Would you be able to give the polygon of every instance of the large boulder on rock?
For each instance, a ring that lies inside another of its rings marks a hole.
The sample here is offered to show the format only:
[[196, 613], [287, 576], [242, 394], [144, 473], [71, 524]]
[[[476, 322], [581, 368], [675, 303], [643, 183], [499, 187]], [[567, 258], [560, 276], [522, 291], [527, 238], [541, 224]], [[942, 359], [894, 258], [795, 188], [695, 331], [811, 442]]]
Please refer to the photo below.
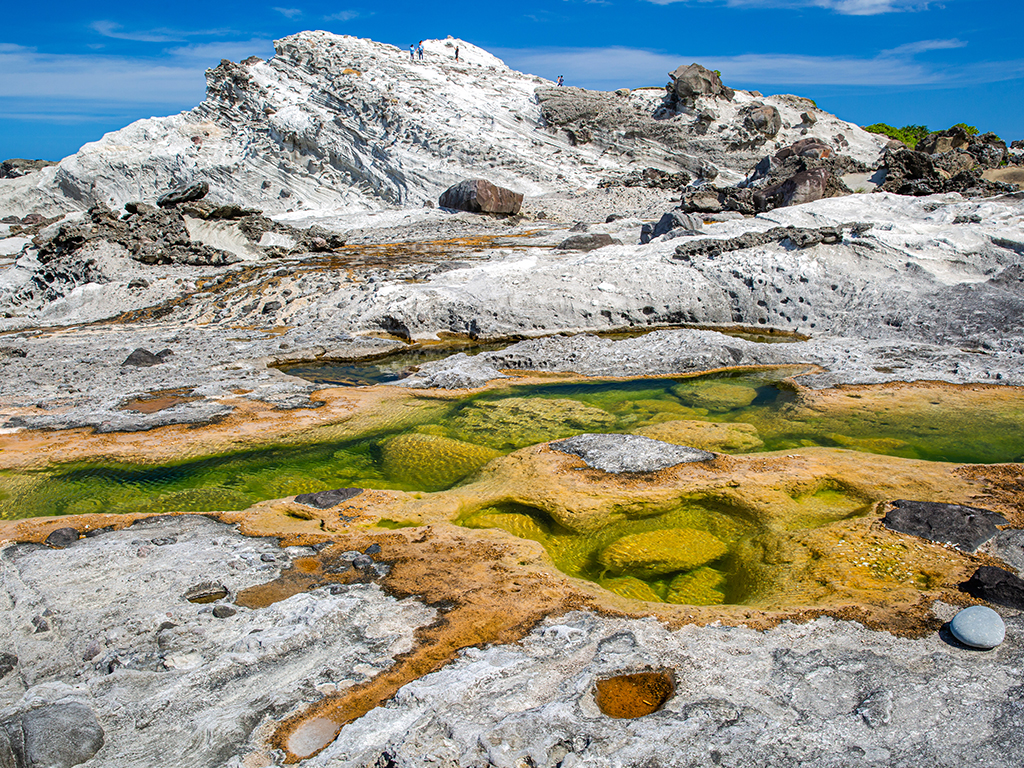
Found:
[[448, 188], [439, 198], [439, 207], [476, 213], [516, 214], [520, 211], [524, 195], [502, 187], [482, 179], [465, 180]]
[[980, 566], [969, 580], [961, 585], [961, 589], [976, 598], [1015, 609], [1024, 609], [1024, 580], [1009, 571], [993, 566]]
[[780, 183], [753, 194], [755, 206], [759, 211], [765, 211], [787, 206], [800, 204], [821, 199], [828, 196], [828, 187], [832, 176], [826, 168], [818, 168], [810, 170], [802, 171]]
[[971, 142], [970, 137], [965, 129], [959, 126], [955, 126], [945, 131], [934, 132], [919, 140], [915, 148], [919, 152], [930, 154], [936, 154], [945, 153], [955, 149], [967, 148]]
[[679, 101], [686, 103], [692, 103], [694, 99], [700, 96], [707, 96], [731, 100], [735, 94], [734, 90], [724, 86], [718, 73], [710, 70], [698, 64], [694, 63], [687, 66], [681, 66], [669, 74], [671, 81], [667, 87]]
[[182, 203], [191, 202], [199, 200], [206, 196], [209, 191], [209, 187], [208, 183], [204, 181], [200, 181], [176, 186], [157, 199], [157, 206], [164, 208], [170, 208]]
[[747, 129], [762, 135], [767, 138], [774, 138], [782, 128], [782, 120], [778, 109], [773, 106], [756, 103], [742, 110], [744, 125]]

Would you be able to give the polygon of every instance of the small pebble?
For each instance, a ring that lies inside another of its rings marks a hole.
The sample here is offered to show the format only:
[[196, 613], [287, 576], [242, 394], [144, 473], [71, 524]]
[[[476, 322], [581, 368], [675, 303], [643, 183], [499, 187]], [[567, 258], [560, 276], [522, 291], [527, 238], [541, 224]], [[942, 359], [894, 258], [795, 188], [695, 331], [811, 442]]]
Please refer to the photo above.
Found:
[[379, 544], [372, 544], [365, 549], [363, 554], [368, 555], [374, 555], [378, 554], [383, 550]]
[[275, 555], [270, 553], [265, 553], [261, 555], [261, 561], [271, 563], [276, 561]]
[[966, 645], [976, 648], [991, 649], [1002, 643], [1005, 637], [1005, 625], [1001, 617], [993, 610], [985, 606], [971, 606], [960, 611], [950, 622], [949, 629], [955, 638]]
[[45, 541], [46, 545], [53, 548], [63, 548], [68, 546], [79, 539], [79, 533], [75, 528], [69, 527], [64, 527], [52, 531], [47, 537]]
[[173, 536], [169, 536], [165, 537], [161, 537], [151, 540], [151, 543], [157, 546], [162, 546], [169, 545], [177, 543], [177, 537]]
[[226, 618], [234, 615], [237, 613], [236, 609], [226, 605], [217, 605], [212, 612], [215, 618]]
[[362, 555], [362, 554], [352, 560], [352, 565], [357, 569], [361, 570], [371, 568], [374, 564], [373, 558], [367, 555]]

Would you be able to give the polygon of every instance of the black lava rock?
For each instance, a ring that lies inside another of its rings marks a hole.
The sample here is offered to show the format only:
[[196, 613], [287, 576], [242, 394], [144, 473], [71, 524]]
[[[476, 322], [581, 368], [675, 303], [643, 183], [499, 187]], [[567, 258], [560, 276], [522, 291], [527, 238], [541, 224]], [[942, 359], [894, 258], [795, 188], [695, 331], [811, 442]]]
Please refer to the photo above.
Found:
[[300, 494], [295, 497], [294, 502], [319, 509], [328, 509], [356, 496], [364, 490], [360, 488], [343, 488], [323, 491], [312, 493]]
[[373, 544], [364, 549], [364, 554], [369, 555], [374, 555], [378, 554], [383, 550], [379, 544]]
[[999, 568], [991, 566], [983, 566], [978, 568], [968, 581], [960, 586], [961, 590], [977, 598], [993, 603], [1016, 609], [1024, 609], [1024, 581], [1014, 574]]
[[227, 618], [236, 614], [237, 610], [231, 606], [223, 605], [217, 605], [212, 612], [214, 617], [222, 619]]
[[205, 182], [198, 182], [194, 183], [180, 185], [172, 189], [157, 199], [157, 206], [164, 208], [172, 207], [181, 203], [196, 201], [205, 197], [209, 190], [209, 185]]
[[1007, 520], [997, 513], [988, 510], [953, 504], [923, 501], [896, 500], [882, 522], [891, 529], [937, 542], [950, 544], [961, 551], [972, 553], [981, 545], [993, 537], [999, 531], [995, 526], [1006, 524]]
[[54, 530], [50, 533], [45, 540], [46, 545], [53, 548], [63, 548], [68, 546], [79, 539], [79, 533], [77, 529], [70, 527], [65, 527]]
[[589, 233], [569, 237], [556, 246], [556, 250], [566, 250], [589, 251], [604, 247], [608, 245], [621, 244], [621, 242], [604, 233]]

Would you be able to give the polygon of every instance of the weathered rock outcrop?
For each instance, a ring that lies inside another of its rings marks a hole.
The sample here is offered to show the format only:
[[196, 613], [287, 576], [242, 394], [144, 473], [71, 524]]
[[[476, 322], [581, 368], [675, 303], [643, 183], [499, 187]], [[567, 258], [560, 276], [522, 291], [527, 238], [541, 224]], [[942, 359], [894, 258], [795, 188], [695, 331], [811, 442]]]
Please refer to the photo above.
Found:
[[670, 82], [667, 88], [678, 101], [684, 104], [692, 105], [698, 97], [705, 96], [730, 100], [735, 96], [734, 90], [724, 86], [717, 71], [709, 70], [696, 62], [689, 65], [683, 65], [670, 73]]

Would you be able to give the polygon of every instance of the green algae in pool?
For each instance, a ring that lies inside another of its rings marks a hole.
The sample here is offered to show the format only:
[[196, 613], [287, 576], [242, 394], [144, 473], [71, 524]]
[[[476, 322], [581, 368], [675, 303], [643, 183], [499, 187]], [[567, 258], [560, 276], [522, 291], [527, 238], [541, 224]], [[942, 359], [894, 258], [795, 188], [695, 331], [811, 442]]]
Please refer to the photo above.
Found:
[[700, 605], [747, 602], [755, 599], [760, 584], [769, 582], [768, 577], [752, 578], [747, 574], [761, 569], [757, 564], [737, 563], [737, 544], [764, 532], [741, 513], [706, 500], [687, 500], [670, 512], [638, 519], [618, 520], [596, 531], [580, 533], [564, 528], [540, 509], [512, 502], [481, 508], [465, 515], [456, 522], [470, 528], [498, 528], [519, 537], [534, 540], [543, 545], [557, 568], [568, 575], [592, 581], [621, 596], [651, 602], [669, 602]]
[[[918, 459], [970, 463], [1021, 461], [1024, 456], [1024, 395], [1015, 394], [1000, 407], [944, 407], [938, 394], [926, 408], [907, 415], [871, 405], [835, 414], [801, 405], [793, 392], [779, 381], [793, 369], [679, 378], [589, 381], [540, 385], [513, 385], [452, 402], [430, 401], [430, 406], [405, 417], [402, 426], [342, 439], [323, 439], [324, 430], [310, 432], [307, 441], [202, 457], [155, 465], [84, 463], [52, 465], [41, 470], [0, 472], [0, 518], [100, 512], [129, 512], [156, 514], [171, 511], [241, 510], [258, 501], [341, 487], [387, 488], [410, 491], [439, 491], [467, 481], [492, 458], [525, 446], [585, 432], [635, 433], [720, 452], [744, 453], [823, 445]], [[827, 516], [828, 495], [817, 499], [815, 508]]]

